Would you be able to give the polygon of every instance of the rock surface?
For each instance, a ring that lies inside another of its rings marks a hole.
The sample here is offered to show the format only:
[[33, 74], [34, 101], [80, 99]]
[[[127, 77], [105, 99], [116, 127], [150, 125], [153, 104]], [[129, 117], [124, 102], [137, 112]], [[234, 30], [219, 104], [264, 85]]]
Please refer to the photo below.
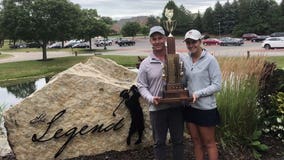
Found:
[[132, 143], [129, 147], [126, 142], [131, 120], [129, 111], [123, 104], [116, 113], [115, 118], [112, 113], [121, 100], [119, 93], [124, 89], [129, 89], [132, 84], [134, 84], [137, 74], [122, 66], [118, 65], [113, 61], [96, 57], [93, 57], [84, 64], [80, 63], [61, 73], [56, 76], [43, 88], [37, 91], [25, 99], [19, 104], [11, 108], [4, 113], [5, 125], [7, 132], [9, 143], [15, 155], [18, 160], [33, 159], [63, 159], [87, 155], [94, 155], [113, 150], [118, 151], [123, 151], [131, 149], [147, 147], [151, 144], [152, 139], [149, 122], [148, 109], [145, 102], [141, 102], [144, 113], [146, 130], [145, 128], [142, 144], [134, 145], [137, 137], [133, 135]]

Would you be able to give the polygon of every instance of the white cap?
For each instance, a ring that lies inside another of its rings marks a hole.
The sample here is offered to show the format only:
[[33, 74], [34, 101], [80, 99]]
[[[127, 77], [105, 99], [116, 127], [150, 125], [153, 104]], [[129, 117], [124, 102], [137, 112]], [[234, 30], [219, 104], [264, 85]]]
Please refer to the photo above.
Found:
[[163, 35], [165, 35], [165, 33], [164, 29], [160, 26], [154, 26], [150, 29], [149, 36], [150, 38], [152, 34], [155, 33], [159, 33]]
[[190, 30], [185, 34], [185, 36], [184, 40], [188, 39], [199, 40], [203, 38], [205, 36], [202, 36], [200, 32], [198, 30], [194, 29]]

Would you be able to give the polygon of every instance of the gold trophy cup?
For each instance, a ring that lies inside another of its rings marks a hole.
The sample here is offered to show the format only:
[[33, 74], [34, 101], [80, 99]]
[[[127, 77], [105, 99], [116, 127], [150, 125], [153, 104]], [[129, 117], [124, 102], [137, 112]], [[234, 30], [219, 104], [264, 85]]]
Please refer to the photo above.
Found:
[[163, 79], [166, 83], [162, 90], [163, 96], [159, 101], [159, 103], [178, 103], [184, 101], [192, 102], [192, 97], [190, 97], [188, 92], [185, 88], [182, 82], [182, 81], [184, 74], [184, 66], [182, 62], [180, 59], [178, 54], [176, 54], [175, 43], [175, 39], [172, 33], [176, 26], [176, 21], [172, 19], [174, 10], [172, 9], [167, 9], [166, 7], [165, 13], [165, 17], [166, 15], [167, 19], [164, 23], [164, 25], [165, 29], [169, 32], [169, 36], [167, 38], [167, 48], [166, 61], [164, 66], [162, 63], [163, 71]]

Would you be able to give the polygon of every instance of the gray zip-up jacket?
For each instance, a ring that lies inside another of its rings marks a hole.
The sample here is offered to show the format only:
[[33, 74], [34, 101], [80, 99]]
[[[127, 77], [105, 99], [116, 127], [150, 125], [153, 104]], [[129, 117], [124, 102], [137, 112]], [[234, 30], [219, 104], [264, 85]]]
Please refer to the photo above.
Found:
[[160, 104], [156, 106], [153, 104], [153, 100], [154, 96], [162, 97], [163, 88], [165, 84], [165, 83], [162, 78], [162, 66], [163, 62], [161, 62], [152, 52], [148, 57], [144, 59], [140, 65], [138, 73], [137, 86], [142, 97], [146, 99], [149, 103], [149, 111], [155, 111], [169, 108], [174, 107], [173, 105], [161, 104]]
[[197, 62], [193, 63], [190, 52], [189, 54], [179, 54], [181, 58], [181, 59], [184, 63], [185, 71], [185, 75], [184, 80], [190, 95], [194, 94], [198, 97], [197, 101], [193, 104], [190, 105], [194, 108], [196, 108], [202, 110], [208, 110], [213, 109], [217, 107], [216, 100], [214, 93], [215, 93], [221, 90], [222, 82], [222, 76], [220, 68], [218, 63], [215, 57], [210, 54], [205, 50], [204, 49], [201, 55], [201, 56]]

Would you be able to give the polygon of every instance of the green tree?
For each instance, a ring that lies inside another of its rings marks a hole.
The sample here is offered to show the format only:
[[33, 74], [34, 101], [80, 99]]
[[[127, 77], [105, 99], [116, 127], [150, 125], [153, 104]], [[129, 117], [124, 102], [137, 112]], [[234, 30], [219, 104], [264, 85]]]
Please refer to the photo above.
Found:
[[224, 13], [225, 15], [223, 7], [218, 0], [216, 4], [215, 3], [214, 13], [213, 11], [214, 19], [213, 24], [215, 33], [218, 34], [223, 34], [224, 30], [223, 26], [224, 24]]
[[152, 15], [147, 18], [147, 21], [146, 25], [150, 28], [154, 26], [156, 26], [160, 25], [159, 18], [160, 17], [156, 17]]
[[21, 4], [15, 0], [4, 0], [2, 1], [1, 20], [1, 29], [3, 33], [5, 38], [7, 38], [11, 40], [13, 40], [14, 44], [15, 44], [17, 40], [28, 35], [29, 31], [31, 31], [31, 28], [26, 28], [26, 27], [31, 25], [30, 20], [28, 15], [29, 11]]
[[42, 42], [43, 56], [43, 61], [47, 60], [46, 47], [48, 42], [51, 41], [62, 40], [60, 41], [66, 40], [72, 37], [74, 33], [76, 33], [79, 28], [78, 22], [81, 17], [80, 11], [80, 7], [66, 0], [34, 0], [30, 5], [30, 16], [32, 24], [32, 30], [31, 37], [27, 38], [29, 39]]
[[94, 9], [86, 9], [82, 10], [83, 14], [83, 18], [81, 20], [81, 30], [79, 36], [79, 37], [88, 41], [89, 41], [90, 47], [91, 50], [91, 40], [93, 37], [100, 36], [107, 37], [110, 31], [110, 26], [105, 23], [104, 19], [101, 19], [98, 15], [96, 10]]
[[41, 44], [42, 48], [43, 56], [43, 61], [47, 61], [47, 54], [46, 49], [47, 43], [51, 41], [66, 40], [70, 38], [75, 36], [75, 34], [79, 28], [79, 21], [81, 17], [80, 7], [74, 4], [67, 0], [4, 0], [2, 4], [3, 8], [3, 20], [1, 24], [2, 28], [4, 28], [6, 36], [14, 40], [19, 39], [30, 41], [35, 41]]
[[277, 4], [274, 0], [239, 0], [240, 7], [239, 8], [239, 23], [235, 29], [234, 30], [234, 34], [240, 35], [244, 33], [251, 32], [253, 32], [259, 34], [268, 34], [278, 29], [275, 29], [280, 25], [281, 27], [281, 24], [278, 19], [280, 14], [278, 5]]
[[202, 18], [199, 11], [198, 10], [197, 17], [194, 19], [193, 24], [193, 28], [194, 28], [198, 30], [202, 33], [204, 32], [202, 21]]
[[145, 26], [141, 26], [141, 33], [145, 36], [147, 36], [149, 32], [149, 30], [150, 30], [148, 26], [144, 25]]
[[284, 31], [284, 24], [283, 26], [284, 22], [284, 0], [282, 0], [282, 3], [281, 1], [279, 8], [280, 6], [280, 15], [278, 20], [279, 24], [283, 24], [278, 26], [278, 31]]
[[101, 17], [101, 20], [108, 25], [110, 25], [114, 24], [114, 22], [111, 17]]
[[226, 2], [223, 7], [224, 13], [223, 19], [224, 17], [224, 19], [222, 23], [223, 23], [222, 28], [223, 28], [223, 32], [224, 34], [228, 34], [232, 33], [232, 32], [238, 21], [238, 4], [236, 0], [234, 0], [234, 1], [231, 5], [228, 0], [227, 2]]
[[213, 10], [210, 6], [209, 8], [207, 8], [204, 14], [202, 19], [202, 23], [204, 30], [204, 32], [211, 33], [209, 34], [217, 33], [214, 30], [214, 19]]
[[133, 37], [137, 35], [136, 34], [140, 31], [140, 24], [137, 22], [128, 22], [122, 27], [121, 32], [123, 36], [129, 36]]
[[161, 24], [163, 24], [167, 19], [165, 16], [165, 12], [166, 8], [168, 9], [172, 9], [174, 10], [174, 14], [172, 19], [176, 21], [176, 27], [173, 33], [175, 34], [173, 35], [184, 35], [185, 32], [193, 27], [193, 18], [191, 12], [188, 10], [182, 5], [179, 7], [178, 8], [174, 2], [175, 1], [170, 0], [166, 5], [164, 8], [161, 20]]

